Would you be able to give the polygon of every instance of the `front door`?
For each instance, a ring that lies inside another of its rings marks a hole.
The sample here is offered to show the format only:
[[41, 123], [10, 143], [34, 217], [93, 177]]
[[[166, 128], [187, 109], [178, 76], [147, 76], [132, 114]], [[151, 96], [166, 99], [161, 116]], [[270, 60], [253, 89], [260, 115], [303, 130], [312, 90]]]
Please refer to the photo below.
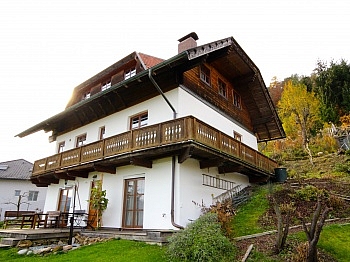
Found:
[[59, 200], [58, 211], [61, 211], [61, 217], [59, 223], [61, 224], [59, 225], [63, 227], [67, 226], [68, 214], [70, 209], [73, 196], [73, 187], [69, 187], [71, 188], [65, 188], [60, 190], [60, 196]]
[[145, 182], [144, 178], [137, 178], [125, 180], [124, 201], [123, 224], [123, 228], [143, 228], [143, 222], [144, 200], [144, 188]]

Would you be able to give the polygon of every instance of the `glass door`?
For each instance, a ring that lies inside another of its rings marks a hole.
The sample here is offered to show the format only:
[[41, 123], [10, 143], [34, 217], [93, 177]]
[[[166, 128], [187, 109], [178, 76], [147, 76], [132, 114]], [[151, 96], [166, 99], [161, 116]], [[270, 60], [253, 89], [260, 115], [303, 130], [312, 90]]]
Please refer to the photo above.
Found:
[[64, 188], [60, 190], [60, 194], [58, 210], [59, 211], [61, 212], [61, 218], [59, 222], [60, 225], [58, 226], [63, 227], [67, 226], [68, 214], [70, 209], [73, 196], [73, 187], [69, 187], [71, 188]]
[[138, 178], [134, 179], [125, 180], [124, 206], [123, 227], [128, 228], [143, 228], [143, 222], [144, 200], [144, 186], [145, 182], [144, 178]]

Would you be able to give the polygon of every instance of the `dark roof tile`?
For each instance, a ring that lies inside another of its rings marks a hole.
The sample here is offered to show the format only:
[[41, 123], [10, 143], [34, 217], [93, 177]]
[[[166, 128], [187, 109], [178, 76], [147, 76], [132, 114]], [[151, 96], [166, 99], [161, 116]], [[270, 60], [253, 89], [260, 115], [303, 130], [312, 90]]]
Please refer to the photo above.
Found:
[[0, 179], [8, 179], [25, 180], [29, 180], [32, 172], [33, 166], [33, 164], [23, 159], [20, 159], [16, 160], [8, 161], [4, 162], [0, 162]]

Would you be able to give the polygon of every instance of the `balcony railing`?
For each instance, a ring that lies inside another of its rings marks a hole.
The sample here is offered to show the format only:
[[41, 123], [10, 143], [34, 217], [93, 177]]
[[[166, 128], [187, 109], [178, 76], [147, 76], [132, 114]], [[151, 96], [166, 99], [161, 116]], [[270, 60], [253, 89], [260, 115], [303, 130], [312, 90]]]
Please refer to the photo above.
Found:
[[190, 116], [169, 121], [133, 130], [123, 133], [83, 146], [35, 161], [32, 174], [34, 176], [49, 172], [55, 170], [79, 165], [120, 155], [124, 153], [130, 153], [138, 150], [174, 144], [187, 141], [194, 141], [231, 156], [238, 158], [242, 161], [259, 169], [271, 174], [277, 166], [276, 162], [270, 159], [259, 152], [245, 145], [240, 142], [197, 119]]

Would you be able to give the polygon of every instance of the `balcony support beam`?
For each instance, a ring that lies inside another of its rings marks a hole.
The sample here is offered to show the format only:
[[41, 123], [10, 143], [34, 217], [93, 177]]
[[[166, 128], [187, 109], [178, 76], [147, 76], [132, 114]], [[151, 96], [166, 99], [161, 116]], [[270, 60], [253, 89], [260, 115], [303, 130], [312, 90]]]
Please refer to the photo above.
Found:
[[99, 172], [103, 172], [111, 174], [115, 174], [116, 172], [116, 167], [114, 166], [108, 166], [94, 165], [94, 170]]
[[223, 164], [223, 160], [221, 159], [210, 159], [208, 160], [201, 160], [200, 163], [200, 169], [208, 168], [213, 167], [218, 167], [222, 165]]
[[189, 146], [187, 147], [186, 147], [182, 149], [180, 154], [178, 158], [178, 163], [182, 163], [186, 160], [192, 156], [194, 148], [193, 146]]
[[75, 177], [68, 176], [67, 173], [59, 172], [57, 172], [53, 175], [58, 179], [71, 180], [75, 180]]
[[238, 165], [225, 165], [221, 166], [218, 168], [219, 174], [230, 173], [237, 172], [241, 173], [243, 172], [245, 168], [243, 166], [236, 164]]
[[44, 184], [57, 184], [59, 183], [59, 179], [56, 178], [52, 176], [46, 176], [48, 177], [41, 176], [43, 177], [39, 177], [37, 178], [39, 183]]
[[75, 177], [88, 178], [88, 176], [89, 172], [87, 171], [74, 171], [68, 170], [67, 169], [66, 174], [71, 177]]
[[148, 168], [152, 168], [152, 164], [153, 164], [151, 160], [148, 160], [144, 158], [131, 158], [130, 160], [130, 164], [133, 165], [140, 166]]

